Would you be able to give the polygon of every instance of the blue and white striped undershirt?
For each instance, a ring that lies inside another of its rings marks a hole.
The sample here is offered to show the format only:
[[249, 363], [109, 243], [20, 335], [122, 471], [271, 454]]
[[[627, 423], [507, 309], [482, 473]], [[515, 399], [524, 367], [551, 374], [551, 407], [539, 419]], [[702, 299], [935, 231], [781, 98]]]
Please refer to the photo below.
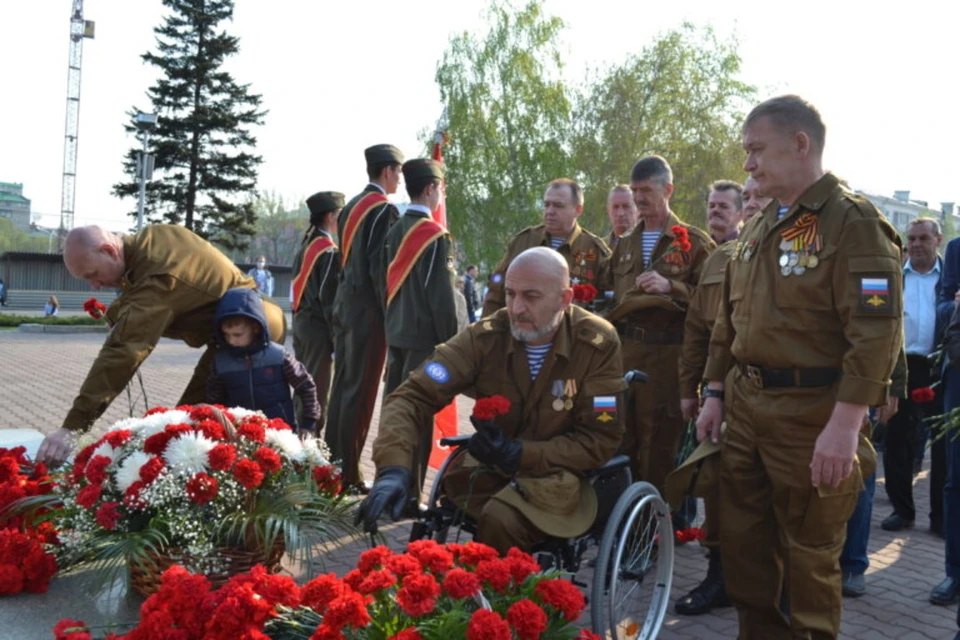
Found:
[[550, 241], [551, 245], [554, 250], [558, 250], [561, 245], [566, 241], [566, 238], [551, 237]]
[[778, 219], [782, 219], [787, 212], [789, 211], [790, 207], [789, 205], [783, 205], [778, 208]]
[[651, 261], [654, 250], [662, 232], [660, 231], [644, 231], [642, 235], [642, 244], [644, 265], [649, 265]]
[[527, 353], [528, 363], [531, 375], [531, 379], [535, 380], [552, 346], [552, 342], [547, 344], [537, 346], [525, 345]]

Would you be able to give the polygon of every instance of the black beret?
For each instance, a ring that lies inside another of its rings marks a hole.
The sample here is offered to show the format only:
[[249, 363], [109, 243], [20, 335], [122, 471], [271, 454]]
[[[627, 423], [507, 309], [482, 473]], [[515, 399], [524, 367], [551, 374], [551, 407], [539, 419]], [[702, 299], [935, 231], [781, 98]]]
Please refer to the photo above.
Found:
[[397, 147], [387, 144], [379, 144], [367, 148], [364, 152], [365, 158], [368, 165], [372, 165], [393, 163], [402, 164], [404, 160], [403, 154]]
[[313, 194], [305, 201], [312, 216], [317, 216], [342, 208], [345, 203], [345, 197], [343, 193], [332, 191], [324, 191]]
[[444, 173], [443, 166], [437, 161], [427, 158], [415, 158], [403, 164], [402, 169], [405, 181], [410, 182], [417, 179], [429, 178], [444, 179]]

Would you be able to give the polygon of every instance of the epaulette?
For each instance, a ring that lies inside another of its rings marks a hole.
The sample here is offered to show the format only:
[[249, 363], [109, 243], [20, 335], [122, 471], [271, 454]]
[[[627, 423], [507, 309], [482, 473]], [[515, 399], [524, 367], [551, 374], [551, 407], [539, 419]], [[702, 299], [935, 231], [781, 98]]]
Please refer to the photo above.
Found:
[[478, 335], [497, 333], [502, 333], [509, 330], [509, 321], [505, 310], [499, 310], [490, 316], [482, 318], [471, 326], [471, 329]]
[[595, 317], [585, 317], [576, 324], [575, 331], [578, 340], [591, 345], [598, 350], [606, 349], [611, 344], [615, 343], [616, 332], [612, 325], [604, 319]]

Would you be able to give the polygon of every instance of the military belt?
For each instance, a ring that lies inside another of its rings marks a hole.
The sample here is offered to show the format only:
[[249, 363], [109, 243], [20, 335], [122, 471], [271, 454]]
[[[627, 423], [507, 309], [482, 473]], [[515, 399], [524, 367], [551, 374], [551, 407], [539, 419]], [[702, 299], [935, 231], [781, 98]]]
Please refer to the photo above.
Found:
[[618, 333], [623, 339], [650, 344], [683, 344], [683, 331], [671, 331], [651, 330], [638, 326], [621, 323], [617, 327]]
[[821, 367], [803, 368], [770, 368], [751, 365], [739, 364], [739, 368], [743, 375], [755, 385], [760, 388], [817, 387], [830, 386], [840, 379], [842, 373], [841, 369]]

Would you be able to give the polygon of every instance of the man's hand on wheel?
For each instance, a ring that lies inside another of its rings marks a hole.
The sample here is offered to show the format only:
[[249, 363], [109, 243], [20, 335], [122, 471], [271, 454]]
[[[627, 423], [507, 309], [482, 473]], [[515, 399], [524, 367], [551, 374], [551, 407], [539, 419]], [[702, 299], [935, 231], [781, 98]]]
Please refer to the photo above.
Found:
[[410, 470], [400, 466], [388, 466], [379, 470], [368, 495], [360, 505], [356, 518], [356, 524], [363, 524], [364, 531], [371, 533], [377, 533], [377, 520], [383, 512], [390, 509], [391, 518], [395, 521], [400, 519], [408, 499], [410, 476]]
[[36, 457], [36, 462], [44, 462], [52, 467], [56, 467], [63, 463], [72, 451], [74, 438], [74, 433], [69, 430], [61, 428], [45, 437], [38, 450]]
[[506, 438], [500, 429], [491, 421], [479, 420], [471, 416], [471, 421], [477, 431], [467, 443], [467, 448], [470, 454], [481, 463], [488, 465], [495, 465], [508, 474], [513, 474], [518, 469], [522, 452], [522, 444], [518, 441]]

